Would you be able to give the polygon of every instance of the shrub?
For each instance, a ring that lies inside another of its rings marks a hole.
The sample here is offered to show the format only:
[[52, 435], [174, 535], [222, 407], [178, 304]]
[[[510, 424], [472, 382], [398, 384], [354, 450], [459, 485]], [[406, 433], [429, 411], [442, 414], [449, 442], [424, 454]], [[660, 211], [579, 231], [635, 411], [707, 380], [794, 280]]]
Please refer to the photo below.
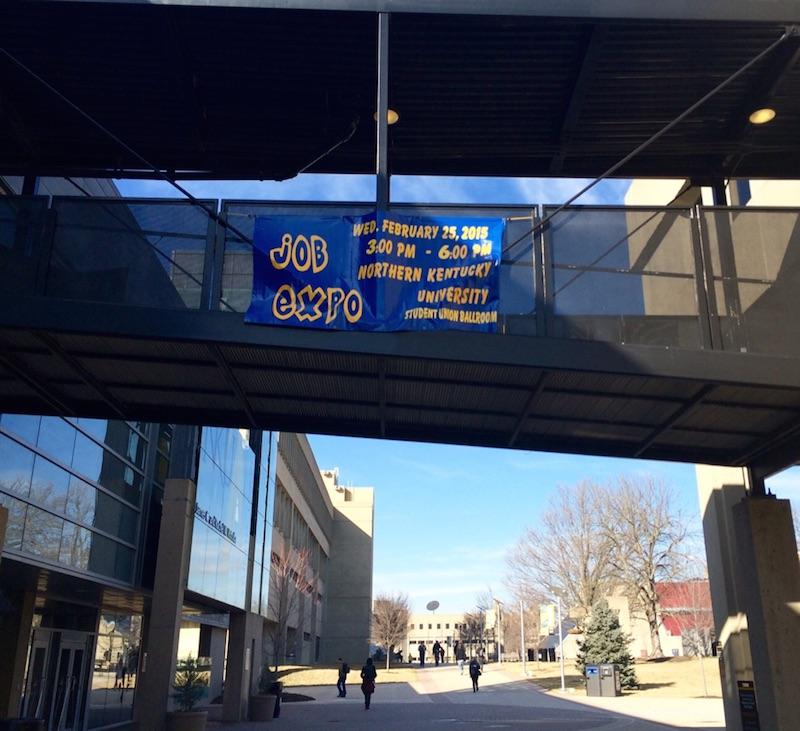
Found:
[[603, 600], [594, 605], [588, 622], [585, 628], [584, 641], [578, 643], [577, 667], [584, 677], [586, 665], [593, 665], [605, 663], [615, 663], [619, 668], [621, 685], [625, 688], [638, 688], [633, 659], [629, 652], [630, 637], [621, 630], [617, 614], [609, 608], [607, 602]]
[[199, 668], [197, 659], [190, 656], [186, 659], [178, 662], [173, 688], [174, 692], [171, 697], [175, 700], [180, 710], [184, 712], [190, 712], [206, 692], [206, 680]]

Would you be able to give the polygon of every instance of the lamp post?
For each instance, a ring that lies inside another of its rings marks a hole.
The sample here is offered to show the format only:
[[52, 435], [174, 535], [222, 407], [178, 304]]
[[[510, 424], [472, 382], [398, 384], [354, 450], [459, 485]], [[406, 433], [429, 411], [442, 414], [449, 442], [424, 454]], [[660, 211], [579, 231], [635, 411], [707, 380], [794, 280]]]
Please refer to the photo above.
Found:
[[524, 601], [520, 600], [520, 630], [522, 669], [524, 677], [527, 677], [526, 663], [527, 657], [525, 642], [524, 613], [523, 602]]
[[563, 631], [561, 609], [561, 601], [559, 596], [556, 597], [557, 603], [557, 619], [559, 643], [560, 666], [561, 684], [561, 688], [562, 692], [565, 691], [565, 679], [563, 645]]

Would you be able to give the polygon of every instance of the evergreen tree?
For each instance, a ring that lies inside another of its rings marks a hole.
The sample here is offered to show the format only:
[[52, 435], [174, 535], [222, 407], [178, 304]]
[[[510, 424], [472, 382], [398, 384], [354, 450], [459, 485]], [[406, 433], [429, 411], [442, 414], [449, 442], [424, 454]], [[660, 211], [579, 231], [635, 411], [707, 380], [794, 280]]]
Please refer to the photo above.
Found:
[[604, 599], [594, 605], [584, 633], [584, 641], [578, 643], [578, 653], [575, 665], [584, 676], [586, 665], [594, 665], [604, 663], [615, 663], [619, 668], [621, 685], [625, 688], [638, 688], [633, 658], [629, 653], [630, 636], [622, 632], [617, 614], [611, 610]]

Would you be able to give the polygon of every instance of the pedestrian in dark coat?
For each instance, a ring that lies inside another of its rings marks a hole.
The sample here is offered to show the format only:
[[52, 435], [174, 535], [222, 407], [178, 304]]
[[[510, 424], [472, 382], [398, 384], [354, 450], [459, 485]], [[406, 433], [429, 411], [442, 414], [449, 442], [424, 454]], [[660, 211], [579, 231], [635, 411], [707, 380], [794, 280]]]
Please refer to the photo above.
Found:
[[440, 656], [441, 646], [438, 640], [436, 640], [433, 646], [433, 655], [434, 653], [435, 666], [438, 666], [440, 662]]
[[338, 693], [338, 697], [346, 697], [346, 683], [347, 675], [350, 671], [349, 665], [340, 658], [338, 658], [339, 665], [337, 685]]
[[364, 695], [365, 703], [365, 710], [369, 710], [370, 706], [371, 696], [375, 690], [375, 681], [377, 674], [372, 658], [368, 658], [361, 671], [362, 684], [361, 688]]
[[425, 663], [426, 645], [422, 642], [420, 642], [418, 647], [420, 667], [424, 667]]
[[463, 670], [466, 659], [466, 652], [463, 643], [459, 643], [458, 647], [456, 649], [456, 658], [461, 675], [463, 675]]
[[478, 679], [481, 674], [480, 666], [477, 658], [472, 658], [469, 664], [469, 672], [472, 682], [473, 692], [477, 692], [479, 690], [478, 683]]

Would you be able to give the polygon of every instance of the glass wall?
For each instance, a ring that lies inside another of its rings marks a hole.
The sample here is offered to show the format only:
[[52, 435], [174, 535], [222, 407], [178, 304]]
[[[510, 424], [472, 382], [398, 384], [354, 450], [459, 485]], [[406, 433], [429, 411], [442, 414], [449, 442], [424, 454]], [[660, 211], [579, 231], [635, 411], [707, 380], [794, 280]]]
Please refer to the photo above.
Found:
[[249, 444], [249, 430], [204, 427], [202, 431], [199, 460], [195, 516], [188, 582], [189, 590], [240, 608], [245, 608], [246, 585], [253, 486], [255, 471], [255, 455]]
[[131, 720], [139, 660], [142, 629], [142, 615], [119, 614], [102, 612], [100, 619], [94, 661], [94, 669], [89, 697], [88, 728], [95, 728]]
[[252, 591], [251, 612], [267, 616], [270, 567], [272, 523], [269, 519], [271, 506], [273, 508], [276, 492], [277, 432], [262, 432], [261, 445], [257, 520], [255, 540], [253, 592]]
[[147, 445], [141, 424], [116, 421], [2, 414], [0, 418], [0, 503], [8, 507], [10, 515], [5, 548], [49, 562], [131, 583], [133, 579]]

